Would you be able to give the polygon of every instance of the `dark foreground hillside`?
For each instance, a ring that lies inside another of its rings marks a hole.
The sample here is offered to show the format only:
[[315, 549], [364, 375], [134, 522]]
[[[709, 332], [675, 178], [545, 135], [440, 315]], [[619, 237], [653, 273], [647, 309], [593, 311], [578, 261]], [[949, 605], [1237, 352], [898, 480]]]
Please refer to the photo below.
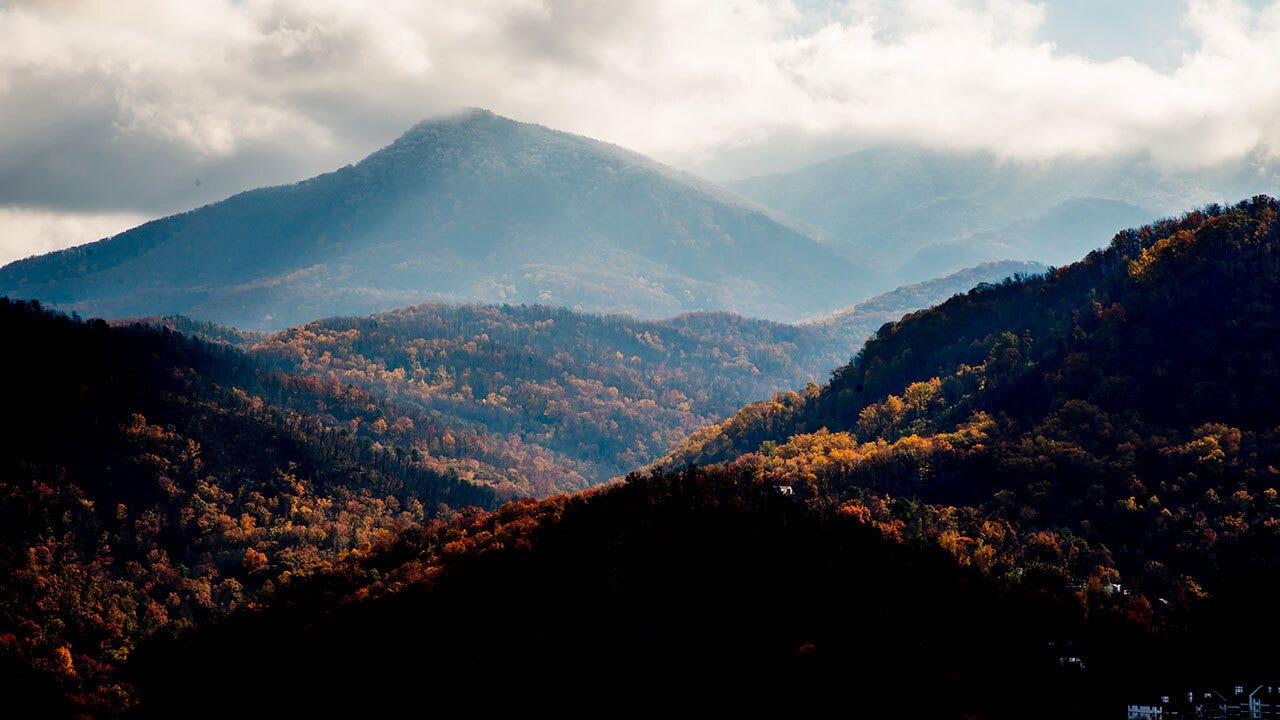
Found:
[[1004, 592], [936, 547], [897, 544], [849, 515], [817, 511], [739, 473], [692, 471], [629, 481], [625, 486], [532, 504], [509, 506], [487, 518], [408, 532], [391, 548], [281, 588], [273, 606], [170, 640], [157, 639], [136, 654], [132, 665], [146, 717], [365, 712], [393, 714], [419, 710], [424, 702], [460, 704], [480, 713], [550, 707], [571, 714], [706, 709], [841, 707], [856, 717], [1026, 717], [1021, 710], [1049, 694], [1059, 699], [1035, 717], [1063, 717], [1091, 699], [1068, 694], [1077, 680], [1050, 642], [1076, 624], [1071, 601], [1028, 583], [1022, 595]]
[[1280, 638], [1268, 617], [1280, 594], [1280, 574], [1273, 569], [1242, 574], [1215, 596], [1182, 610], [1152, 614], [1143, 597], [1092, 587], [1073, 589], [1046, 564], [1028, 563], [1017, 577], [999, 578], [958, 562], [943, 544], [920, 535], [904, 540], [842, 507], [802, 501], [744, 471], [692, 470], [630, 479], [627, 484], [574, 496], [508, 505], [495, 514], [410, 529], [393, 544], [283, 584], [269, 605], [187, 633], [156, 635], [133, 656], [127, 676], [139, 689], [138, 717], [369, 713], [395, 715], [419, 711], [423, 698], [466, 705], [481, 713], [513, 712], [549, 706], [570, 714], [687, 710], [811, 713], [842, 707], [855, 717], [948, 718], [1098, 718], [1118, 715], [1126, 702], [1158, 690], [1265, 680], [1280, 672], [1280, 662], [1265, 649]]

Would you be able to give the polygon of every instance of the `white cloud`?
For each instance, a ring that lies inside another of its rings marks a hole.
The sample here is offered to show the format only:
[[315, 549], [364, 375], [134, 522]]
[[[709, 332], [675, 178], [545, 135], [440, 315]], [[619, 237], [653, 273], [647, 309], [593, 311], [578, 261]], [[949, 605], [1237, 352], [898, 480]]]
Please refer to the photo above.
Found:
[[[191, 3], [133, 0], [0, 1], [0, 204], [91, 212], [119, 210], [156, 214], [182, 209], [252, 186], [293, 180], [356, 160], [425, 116], [468, 104], [618, 143], [686, 168], [718, 175], [770, 170], [782, 155], [794, 162], [804, 148], [905, 141], [1027, 158], [1145, 152], [1170, 165], [1187, 167], [1280, 151], [1280, 3], [1261, 9], [1230, 0], [1191, 0], [1186, 7], [1181, 62], [1161, 70], [1129, 57], [1092, 58], [1048, 42], [1044, 31], [1048, 5], [1018, 0], [855, 0], [836, 2], [653, 0], [384, 0], [252, 0]], [[1162, 39], [1138, 38], [1134, 47], [1170, 46]]]
[[92, 213], [54, 212], [18, 207], [0, 207], [0, 265], [35, 254], [39, 254], [112, 236], [148, 220], [146, 216], [133, 213]]

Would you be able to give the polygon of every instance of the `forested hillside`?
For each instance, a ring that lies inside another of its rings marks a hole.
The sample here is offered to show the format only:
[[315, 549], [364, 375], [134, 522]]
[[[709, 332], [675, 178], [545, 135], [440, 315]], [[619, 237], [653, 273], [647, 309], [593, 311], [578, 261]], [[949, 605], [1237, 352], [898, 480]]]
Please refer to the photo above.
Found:
[[[130, 702], [115, 672], [139, 638], [171, 623], [201, 622], [248, 602], [278, 578], [377, 543], [448, 508], [495, 505], [493, 490], [462, 481], [344, 427], [335, 418], [355, 419], [376, 408], [357, 390], [304, 378], [256, 373], [242, 352], [165, 331], [80, 322], [30, 304], [0, 299], [0, 329], [11, 351], [0, 355], [7, 424], [0, 440], [0, 655], [6, 708], [22, 708], [23, 698], [67, 696], [79, 712], [105, 713]], [[297, 413], [262, 396], [287, 397], [292, 407], [310, 406], [322, 415]]]
[[200, 624], [268, 595], [280, 579], [391, 541], [395, 534], [433, 517], [523, 494], [543, 495], [589, 487], [655, 458], [690, 432], [755, 397], [804, 383], [849, 354], [850, 333], [865, 335], [880, 311], [950, 293], [955, 284], [1012, 271], [1014, 265], [990, 267], [870, 301], [825, 324], [790, 326], [720, 313], [695, 313], [656, 323], [541, 307], [417, 306], [369, 318], [321, 321], [268, 337], [174, 316], [134, 324], [79, 321], [29, 303], [0, 300], [0, 328], [20, 353], [3, 358], [8, 409], [20, 422], [0, 440], [0, 506], [5, 522], [0, 538], [0, 651], [10, 695], [82, 712], [112, 713], [134, 701], [118, 670], [139, 638], [173, 625]]
[[691, 438], [666, 464], [727, 462], [795, 486], [800, 494], [835, 501], [897, 533], [924, 529], [949, 545], [960, 560], [1000, 574], [1016, 573], [1033, 561], [1055, 567], [1068, 582], [1121, 582], [1154, 602], [1187, 604], [1239, 573], [1238, 558], [1271, 558], [1276, 532], [1280, 413], [1274, 399], [1280, 391], [1280, 336], [1277, 202], [1260, 196], [1230, 208], [1216, 207], [1117, 235], [1110, 247], [1047, 276], [983, 287], [885, 327], [828, 385], [806, 395], [779, 395]]
[[[863, 716], [915, 718], [1025, 718], [1025, 709], [1046, 695], [1058, 698], [1035, 717], [1053, 718], [1093, 709], [1106, 692], [1080, 692], [1079, 672], [1060, 663], [1064, 638], [1084, 638], [1094, 626], [1081, 621], [1075, 596], [1032, 579], [1007, 592], [971, 568], [961, 568], [937, 546], [897, 543], [851, 515], [812, 508], [740, 473], [692, 471], [630, 480], [624, 485], [535, 503], [511, 504], [491, 515], [409, 529], [395, 544], [280, 586], [270, 606], [193, 633], [152, 639], [130, 665], [147, 718], [195, 712], [201, 717], [220, 717], [248, 706], [263, 714], [372, 712], [391, 716], [415, 711], [425, 698], [482, 698], [485, 711], [517, 712], [533, 703], [552, 702], [569, 714], [611, 708], [657, 712], [673, 705], [717, 708], [723, 711], [817, 713], [838, 703]], [[1100, 632], [1132, 632], [1116, 597], [1089, 603]], [[222, 688], [193, 708], [189, 699], [211, 685]]]
[[[1005, 262], [986, 265], [882, 295], [812, 324], [793, 326], [720, 313], [692, 313], [661, 321], [644, 321], [625, 316], [598, 316], [542, 306], [455, 306], [431, 303], [363, 318], [340, 318], [318, 321], [265, 338], [242, 338], [255, 359], [278, 369], [317, 376], [328, 382], [350, 383], [457, 427], [476, 431], [478, 443], [542, 449], [559, 468], [524, 464], [511, 477], [485, 479], [502, 488], [530, 496], [577, 490], [622, 475], [661, 456], [697, 429], [718, 421], [749, 402], [826, 379], [833, 368], [842, 366], [878, 326], [980, 284], [1044, 269], [1032, 263]], [[215, 329], [212, 337], [237, 337]], [[188, 322], [175, 325], [203, 332]]]
[[819, 338], [795, 327], [719, 313], [699, 313], [661, 322], [645, 322], [622, 316], [594, 316], [541, 306], [489, 307], [426, 304], [364, 318], [317, 321], [276, 335], [252, 347], [252, 357], [274, 367], [357, 385], [372, 393], [483, 433], [543, 448], [571, 461], [578, 473], [546, 484], [531, 473], [512, 479], [520, 493], [538, 495], [581, 489], [625, 473], [663, 454], [694, 430], [727, 415], [746, 402], [819, 378]]

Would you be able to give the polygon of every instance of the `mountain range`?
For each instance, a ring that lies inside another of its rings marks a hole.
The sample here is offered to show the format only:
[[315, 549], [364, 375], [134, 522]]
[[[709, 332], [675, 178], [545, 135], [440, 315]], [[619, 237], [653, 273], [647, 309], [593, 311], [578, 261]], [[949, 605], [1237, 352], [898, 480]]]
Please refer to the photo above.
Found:
[[[944, 689], [918, 708], [925, 716], [1017, 717], [1036, 696], [1070, 697], [1044, 716], [1081, 717], [1103, 711], [1130, 689], [1272, 669], [1241, 650], [1271, 606], [1275, 528], [1277, 347], [1276, 200], [1264, 197], [1118, 233], [1107, 248], [1043, 275], [1017, 272], [886, 324], [827, 383], [776, 396], [695, 433], [651, 472], [570, 496], [518, 500], [484, 512], [516, 489], [500, 482], [627, 438], [627, 407], [673, 408], [762, 374], [794, 370], [804, 328], [823, 333], [886, 309], [884, 297], [801, 328], [701, 313], [653, 324], [542, 307], [417, 306], [370, 317], [325, 320], [264, 337], [181, 319], [209, 341], [152, 326], [75, 320], [24, 302], [0, 302], [6, 333], [29, 353], [9, 356], [8, 383], [23, 430], [5, 437], [1, 556], [7, 578], [0, 602], [0, 661], [11, 671], [7, 697], [107, 715], [136, 702], [143, 716], [229, 712], [286, 678], [301, 706], [315, 708], [341, 680], [335, 702], [404, 709], [405, 698], [377, 690], [422, 675], [432, 691], [479, 691], [528, 657], [511, 686], [532, 693], [564, 673], [586, 680], [580, 698], [595, 702], [645, 683], [654, 702], [690, 693], [784, 701], [798, 682], [815, 681], [812, 698], [827, 702], [847, 692], [851, 667], [866, 708], [885, 713], [918, 681]], [[188, 709], [203, 682], [225, 688], [216, 700]], [[503, 398], [555, 419], [540, 427]], [[680, 353], [707, 367], [682, 379]], [[462, 406], [473, 413], [469, 435], [455, 424]], [[405, 640], [425, 651], [404, 661]], [[919, 298], [932, 283], [896, 295]]]
[[490, 509], [513, 498], [582, 491], [657, 458], [692, 432], [752, 400], [823, 378], [891, 313], [915, 310], [973, 284], [1040, 269], [1032, 264], [991, 265], [871, 300], [819, 323], [795, 326], [719, 313], [693, 313], [662, 321], [592, 315], [543, 306], [420, 305], [361, 318], [324, 319], [274, 334], [251, 333], [178, 316], [134, 321], [81, 321], [30, 303], [0, 298], [0, 334], [21, 351], [0, 358], [7, 408], [20, 422], [0, 439], [0, 574], [0, 663], [5, 697], [23, 698], [52, 712], [72, 697], [67, 713], [120, 710], [115, 675], [139, 639], [175, 623], [203, 623], [261, 597], [284, 578], [384, 542], [417, 523]]

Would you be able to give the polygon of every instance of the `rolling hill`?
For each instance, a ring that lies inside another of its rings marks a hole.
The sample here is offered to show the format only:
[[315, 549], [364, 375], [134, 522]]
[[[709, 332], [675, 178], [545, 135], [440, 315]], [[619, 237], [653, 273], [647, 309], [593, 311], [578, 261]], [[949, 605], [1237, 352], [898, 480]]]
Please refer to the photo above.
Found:
[[278, 330], [323, 316], [366, 314], [430, 300], [546, 304], [597, 312], [626, 312], [653, 318], [698, 310], [723, 310], [781, 321], [815, 317], [870, 295], [871, 277], [862, 265], [842, 258], [743, 199], [615, 146], [474, 110], [422, 123], [359, 163], [292, 185], [252, 190], [195, 210], [153, 221], [106, 240], [12, 263], [0, 269], [0, 295], [30, 298], [87, 316], [126, 317], [178, 314], [248, 330]]

